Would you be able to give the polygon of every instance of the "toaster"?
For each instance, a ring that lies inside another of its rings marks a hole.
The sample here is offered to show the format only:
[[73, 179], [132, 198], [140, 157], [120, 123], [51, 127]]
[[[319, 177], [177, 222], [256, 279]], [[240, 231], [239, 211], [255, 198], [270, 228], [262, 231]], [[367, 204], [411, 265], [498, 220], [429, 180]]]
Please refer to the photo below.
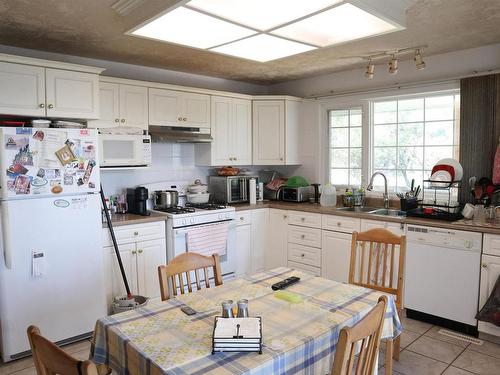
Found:
[[295, 202], [308, 202], [310, 198], [310, 187], [308, 186], [306, 187], [283, 187], [282, 192], [282, 200], [284, 201]]

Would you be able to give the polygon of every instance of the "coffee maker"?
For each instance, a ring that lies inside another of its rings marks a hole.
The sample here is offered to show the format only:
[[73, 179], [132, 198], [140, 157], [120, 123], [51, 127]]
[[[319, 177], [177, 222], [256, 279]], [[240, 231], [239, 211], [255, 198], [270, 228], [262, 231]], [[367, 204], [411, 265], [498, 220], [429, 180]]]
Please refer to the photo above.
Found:
[[136, 188], [131, 188], [127, 189], [127, 197], [128, 213], [145, 216], [149, 216], [150, 214], [147, 209], [148, 189], [144, 187], [138, 187]]

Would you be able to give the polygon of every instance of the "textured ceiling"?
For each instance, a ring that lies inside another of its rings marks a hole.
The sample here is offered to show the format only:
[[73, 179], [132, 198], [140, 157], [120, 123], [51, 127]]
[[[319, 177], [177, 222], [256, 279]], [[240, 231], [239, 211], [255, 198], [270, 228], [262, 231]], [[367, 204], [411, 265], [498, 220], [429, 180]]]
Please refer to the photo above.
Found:
[[258, 83], [267, 84], [333, 72], [358, 66], [364, 63], [360, 59], [344, 57], [365, 55], [371, 52], [428, 44], [423, 54], [427, 55], [458, 50], [500, 42], [500, 0], [417, 0], [407, 11], [406, 30], [318, 50], [266, 63], [254, 62], [194, 49], [123, 35], [126, 31], [177, 2], [173, 0], [143, 0], [142, 4], [123, 17], [110, 7], [117, 0], [0, 0], [0, 44], [129, 63]]

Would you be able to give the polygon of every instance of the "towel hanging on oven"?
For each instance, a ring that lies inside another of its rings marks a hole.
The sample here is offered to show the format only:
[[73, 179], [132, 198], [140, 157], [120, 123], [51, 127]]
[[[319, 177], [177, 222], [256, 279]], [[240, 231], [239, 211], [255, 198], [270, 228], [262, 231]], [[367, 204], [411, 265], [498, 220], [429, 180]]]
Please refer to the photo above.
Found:
[[220, 256], [226, 255], [228, 230], [228, 222], [222, 222], [220, 223], [214, 223], [188, 229], [187, 234], [187, 251], [209, 256], [216, 253]]

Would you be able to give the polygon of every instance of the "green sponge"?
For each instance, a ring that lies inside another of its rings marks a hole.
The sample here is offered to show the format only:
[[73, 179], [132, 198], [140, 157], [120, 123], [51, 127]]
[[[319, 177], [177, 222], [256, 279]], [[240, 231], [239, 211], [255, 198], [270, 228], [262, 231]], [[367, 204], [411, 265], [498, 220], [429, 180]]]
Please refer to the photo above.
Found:
[[291, 303], [298, 303], [302, 302], [303, 298], [301, 296], [291, 292], [283, 290], [279, 290], [274, 293], [274, 295], [276, 298], [284, 300]]

